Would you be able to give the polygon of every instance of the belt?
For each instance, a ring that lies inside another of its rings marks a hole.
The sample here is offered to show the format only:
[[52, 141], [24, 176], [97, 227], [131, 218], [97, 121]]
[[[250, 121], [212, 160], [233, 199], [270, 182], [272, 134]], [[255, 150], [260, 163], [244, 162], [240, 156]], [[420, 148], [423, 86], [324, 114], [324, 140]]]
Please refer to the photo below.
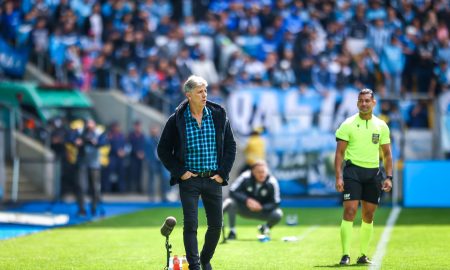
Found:
[[203, 177], [201, 178], [210, 177], [217, 174], [217, 171], [213, 171], [215, 170], [211, 171], [197, 172], [191, 172], [198, 175], [198, 177]]

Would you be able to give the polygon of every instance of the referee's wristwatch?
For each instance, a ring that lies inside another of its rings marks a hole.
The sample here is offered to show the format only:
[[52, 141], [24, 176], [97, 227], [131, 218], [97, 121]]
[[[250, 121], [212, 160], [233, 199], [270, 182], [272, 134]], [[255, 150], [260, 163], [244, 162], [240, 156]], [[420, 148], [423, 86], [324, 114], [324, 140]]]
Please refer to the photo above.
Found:
[[388, 175], [387, 177], [386, 175], [386, 178], [391, 180], [392, 181], [393, 180], [393, 176]]

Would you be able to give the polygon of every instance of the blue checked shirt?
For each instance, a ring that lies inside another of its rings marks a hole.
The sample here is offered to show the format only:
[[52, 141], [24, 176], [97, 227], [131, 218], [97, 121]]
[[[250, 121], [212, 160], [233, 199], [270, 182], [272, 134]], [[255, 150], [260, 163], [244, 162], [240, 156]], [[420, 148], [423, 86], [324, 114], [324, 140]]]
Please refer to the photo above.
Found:
[[215, 137], [216, 133], [211, 111], [206, 107], [204, 107], [201, 128], [200, 128], [196, 120], [191, 114], [190, 108], [188, 105], [184, 114], [186, 121], [187, 140], [186, 163], [186, 169], [192, 172], [201, 172], [218, 170], [217, 159], [216, 138]]

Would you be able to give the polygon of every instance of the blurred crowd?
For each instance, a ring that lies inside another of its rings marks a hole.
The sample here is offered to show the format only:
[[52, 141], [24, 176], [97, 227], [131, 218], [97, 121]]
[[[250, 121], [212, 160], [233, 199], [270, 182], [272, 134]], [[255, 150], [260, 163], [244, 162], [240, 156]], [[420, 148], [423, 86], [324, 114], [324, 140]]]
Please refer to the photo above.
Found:
[[338, 0], [215, 0], [205, 1], [183, 0], [36, 0], [10, 1], [2, 2], [0, 13], [1, 36], [16, 46], [31, 45], [32, 59], [47, 63], [45, 69], [61, 80], [66, 80], [84, 90], [95, 88], [107, 89], [115, 85], [132, 99], [152, 103], [152, 94], [177, 101], [181, 99], [180, 86], [191, 72], [205, 77], [212, 87], [211, 99], [221, 101], [230, 92], [245, 86], [274, 86], [284, 89], [292, 87], [310, 87], [322, 93], [350, 86], [376, 88], [383, 96], [397, 96], [403, 93], [418, 93], [433, 97], [448, 89], [450, 81], [450, 48], [449, 44], [450, 4], [447, 0], [354, 0], [350, 1]]
[[64, 119], [57, 118], [52, 121], [48, 130], [50, 134], [50, 144], [61, 166], [61, 196], [67, 193], [75, 193], [79, 201], [79, 205], [83, 205], [82, 200], [84, 191], [89, 189], [93, 201], [98, 200], [101, 192], [108, 193], [133, 193], [148, 194], [151, 200], [166, 201], [169, 190], [169, 173], [164, 168], [156, 154], [156, 148], [159, 140], [160, 130], [158, 126], [151, 126], [147, 134], [142, 128], [142, 124], [138, 121], [134, 122], [133, 127], [128, 133], [124, 133], [118, 122], [113, 122], [106, 129], [91, 119], [81, 120], [75, 120], [69, 123], [65, 123]]

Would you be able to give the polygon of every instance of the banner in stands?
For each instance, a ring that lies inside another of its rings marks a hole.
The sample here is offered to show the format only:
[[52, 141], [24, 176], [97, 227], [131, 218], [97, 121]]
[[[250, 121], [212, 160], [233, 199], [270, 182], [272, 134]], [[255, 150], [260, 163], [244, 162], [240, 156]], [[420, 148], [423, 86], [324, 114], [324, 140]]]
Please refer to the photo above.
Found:
[[287, 195], [326, 195], [335, 193], [334, 156], [336, 143], [334, 134], [336, 129], [345, 118], [357, 112], [356, 104], [358, 92], [352, 89], [345, 90], [341, 92], [331, 91], [322, 97], [317, 91], [309, 90], [282, 90], [270, 88], [254, 88], [250, 89], [241, 89], [232, 93], [228, 101], [228, 112], [235, 134], [245, 139], [254, 128], [264, 128], [265, 132], [267, 158], [272, 172], [279, 180], [282, 194]]
[[0, 69], [4, 74], [9, 75], [16, 77], [22, 77], [25, 71], [25, 69], [28, 59], [28, 49], [24, 48], [18, 49], [11, 47], [4, 39], [0, 38]]
[[439, 101], [439, 106], [441, 117], [440, 127], [441, 133], [441, 144], [443, 153], [448, 157], [450, 157], [450, 92], [445, 92], [440, 96]]

